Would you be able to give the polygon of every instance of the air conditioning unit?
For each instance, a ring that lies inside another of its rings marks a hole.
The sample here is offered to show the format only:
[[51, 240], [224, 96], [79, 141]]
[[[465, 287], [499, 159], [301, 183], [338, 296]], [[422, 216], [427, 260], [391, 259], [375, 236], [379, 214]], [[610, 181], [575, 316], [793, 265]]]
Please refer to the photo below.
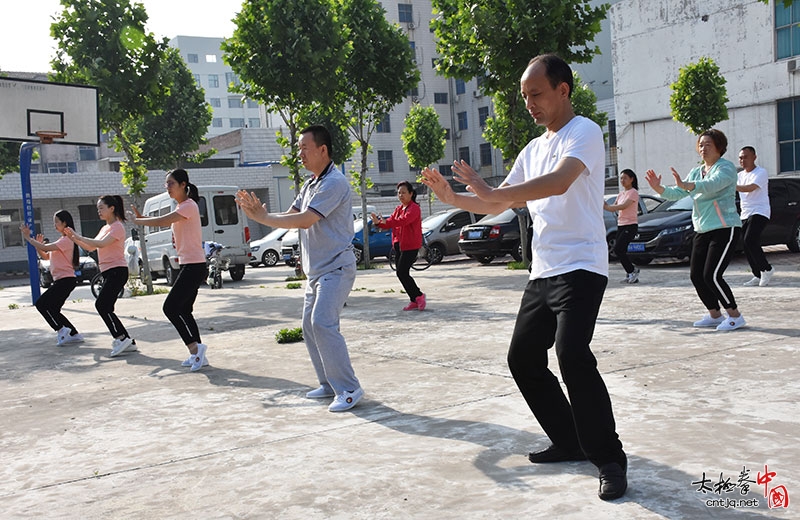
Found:
[[463, 132], [460, 130], [458, 131], [456, 131], [455, 136], [456, 139], [460, 139], [462, 136]]
[[411, 30], [415, 29], [415, 24], [413, 22], [409, 22], [407, 23], [407, 27], [410, 31]]
[[473, 93], [473, 97], [475, 98], [479, 98], [483, 96], [482, 92], [479, 90], [474, 90]]
[[787, 63], [787, 68], [788, 72], [797, 73], [800, 68], [798, 68], [797, 60], [789, 60]]
[[452, 96], [454, 104], [455, 103], [457, 103], [460, 99], [460, 95], [454, 95], [455, 96]]

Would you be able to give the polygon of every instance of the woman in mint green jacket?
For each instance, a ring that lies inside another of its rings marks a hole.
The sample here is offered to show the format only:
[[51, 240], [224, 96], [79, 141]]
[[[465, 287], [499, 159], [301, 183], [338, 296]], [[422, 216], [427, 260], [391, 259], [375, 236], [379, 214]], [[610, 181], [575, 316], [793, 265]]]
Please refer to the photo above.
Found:
[[[701, 300], [708, 310], [707, 314], [694, 323], [694, 327], [713, 327], [720, 331], [735, 330], [747, 324], [739, 311], [730, 287], [723, 278], [724, 271], [728, 267], [741, 231], [741, 221], [735, 207], [735, 193], [737, 181], [737, 170], [731, 161], [721, 158], [727, 149], [727, 139], [723, 132], [712, 128], [699, 135], [697, 149], [703, 164], [694, 168], [684, 182], [675, 169], [671, 168], [677, 186], [665, 187], [661, 185], [661, 176], [649, 169], [646, 173], [646, 178], [652, 189], [666, 199], [677, 200], [690, 195], [693, 200], [692, 220], [695, 233], [693, 241], [690, 263], [691, 280]], [[725, 309], [727, 316], [722, 314], [721, 307]]]

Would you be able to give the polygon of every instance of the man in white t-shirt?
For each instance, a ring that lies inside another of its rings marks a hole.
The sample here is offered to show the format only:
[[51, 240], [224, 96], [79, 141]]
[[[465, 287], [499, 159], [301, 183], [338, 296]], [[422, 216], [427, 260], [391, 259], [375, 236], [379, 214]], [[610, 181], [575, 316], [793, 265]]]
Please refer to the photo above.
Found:
[[736, 190], [740, 193], [742, 228], [742, 234], [745, 253], [753, 274], [753, 278], [743, 284], [747, 286], [767, 286], [774, 272], [773, 268], [768, 262], [761, 247], [761, 234], [769, 221], [771, 212], [768, 190], [768, 172], [763, 168], [755, 164], [756, 157], [755, 149], [751, 146], [744, 146], [739, 153], [739, 162], [743, 170], [739, 171]]
[[[532, 259], [530, 279], [523, 295], [508, 354], [509, 368], [528, 405], [552, 443], [548, 448], [528, 455], [532, 463], [590, 460], [600, 469], [600, 499], [611, 500], [623, 496], [627, 487], [627, 460], [616, 431], [610, 398], [590, 346], [596, 320], [607, 283], [608, 255], [603, 219], [604, 171], [605, 154], [602, 131], [597, 124], [574, 113], [570, 99], [573, 87], [572, 70], [561, 58], [551, 54], [538, 56], [531, 60], [521, 79], [521, 91], [528, 111], [536, 123], [545, 127], [547, 132], [529, 143], [519, 154], [509, 174], [499, 188], [491, 188], [464, 160], [453, 164], [454, 179], [467, 185], [474, 195], [455, 193], [437, 170], [423, 170], [423, 181], [444, 202], [477, 213], [499, 213], [510, 207], [527, 207], [532, 217]], [[554, 344], [562, 377], [570, 395], [568, 401], [555, 375], [548, 369], [548, 351]]]

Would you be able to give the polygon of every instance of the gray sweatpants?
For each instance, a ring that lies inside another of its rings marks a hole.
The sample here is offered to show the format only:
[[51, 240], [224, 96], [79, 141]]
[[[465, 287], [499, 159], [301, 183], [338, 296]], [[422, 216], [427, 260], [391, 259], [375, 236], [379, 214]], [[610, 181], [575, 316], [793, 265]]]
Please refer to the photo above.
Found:
[[356, 267], [354, 262], [352, 265], [334, 270], [307, 281], [304, 301], [302, 326], [304, 339], [313, 365], [321, 385], [331, 387], [336, 395], [359, 388], [360, 384], [352, 367], [345, 340], [340, 331], [340, 314], [355, 281]]

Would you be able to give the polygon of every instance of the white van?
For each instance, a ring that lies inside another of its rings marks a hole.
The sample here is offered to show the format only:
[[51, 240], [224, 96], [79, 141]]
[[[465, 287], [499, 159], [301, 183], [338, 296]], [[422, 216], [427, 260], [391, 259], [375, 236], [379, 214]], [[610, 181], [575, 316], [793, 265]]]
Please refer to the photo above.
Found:
[[[250, 234], [246, 217], [235, 201], [235, 195], [239, 188], [232, 186], [197, 186], [200, 199], [198, 203], [202, 229], [203, 242], [211, 241], [221, 243], [224, 247], [222, 255], [230, 259], [230, 275], [232, 280], [237, 281], [243, 279], [245, 267], [250, 262], [250, 251], [249, 244]], [[179, 269], [177, 253], [174, 247], [172, 232], [169, 226], [157, 227], [145, 226], [145, 242], [147, 249], [147, 256], [151, 274], [154, 279], [159, 276], [165, 277], [168, 284], [172, 285]], [[177, 204], [166, 192], [146, 199], [142, 213], [146, 216], [158, 216], [168, 214], [176, 208]]]

